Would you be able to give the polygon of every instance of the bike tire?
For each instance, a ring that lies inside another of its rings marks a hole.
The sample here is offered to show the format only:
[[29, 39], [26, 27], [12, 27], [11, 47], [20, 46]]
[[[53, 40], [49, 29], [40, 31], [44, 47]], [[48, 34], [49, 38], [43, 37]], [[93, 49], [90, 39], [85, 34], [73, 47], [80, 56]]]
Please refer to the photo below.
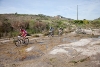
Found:
[[29, 38], [25, 38], [25, 45], [28, 45], [29, 43]]
[[15, 42], [15, 45], [18, 47], [21, 43], [21, 41], [19, 40]]

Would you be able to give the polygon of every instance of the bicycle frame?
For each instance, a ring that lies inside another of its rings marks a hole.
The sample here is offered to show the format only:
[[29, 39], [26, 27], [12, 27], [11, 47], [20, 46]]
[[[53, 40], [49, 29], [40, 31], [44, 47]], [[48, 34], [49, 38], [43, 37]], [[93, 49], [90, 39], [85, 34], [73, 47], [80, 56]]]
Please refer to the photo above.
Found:
[[16, 42], [15, 40], [15, 45], [18, 46], [21, 44], [23, 44], [28, 45], [29, 41], [29, 39], [27, 38], [24, 39], [20, 36], [18, 36]]

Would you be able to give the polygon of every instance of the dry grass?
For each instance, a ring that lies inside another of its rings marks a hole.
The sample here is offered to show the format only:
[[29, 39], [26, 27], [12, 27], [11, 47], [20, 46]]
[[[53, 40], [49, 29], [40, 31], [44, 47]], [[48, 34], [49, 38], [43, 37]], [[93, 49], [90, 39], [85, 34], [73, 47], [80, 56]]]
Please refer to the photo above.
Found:
[[76, 64], [76, 63], [88, 61], [90, 58], [88, 57], [81, 59], [77, 61], [73, 61], [75, 60], [69, 62], [69, 63], [73, 63]]

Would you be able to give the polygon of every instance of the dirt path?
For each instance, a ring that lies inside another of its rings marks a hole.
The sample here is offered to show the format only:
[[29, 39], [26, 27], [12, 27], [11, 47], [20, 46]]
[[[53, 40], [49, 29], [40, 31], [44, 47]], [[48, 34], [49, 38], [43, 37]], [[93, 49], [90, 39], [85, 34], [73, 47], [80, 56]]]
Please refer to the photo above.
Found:
[[100, 50], [100, 38], [94, 37], [92, 39], [90, 35], [76, 35], [68, 34], [65, 36], [66, 35], [59, 37], [58, 36], [52, 37], [42, 37], [34, 38], [30, 38], [30, 42], [28, 46], [22, 45], [20, 47], [16, 47], [13, 43], [13, 41], [2, 42], [0, 45], [0, 67], [99, 67], [100, 65], [100, 58], [99, 60], [100, 53], [99, 48]]

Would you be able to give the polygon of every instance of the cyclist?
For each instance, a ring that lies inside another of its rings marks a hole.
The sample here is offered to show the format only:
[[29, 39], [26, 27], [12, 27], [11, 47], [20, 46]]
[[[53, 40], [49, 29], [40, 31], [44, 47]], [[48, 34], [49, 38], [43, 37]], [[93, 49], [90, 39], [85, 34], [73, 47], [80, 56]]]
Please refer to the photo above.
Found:
[[54, 28], [52, 27], [50, 27], [49, 32], [49, 36], [52, 36], [53, 38], [53, 34]]
[[25, 40], [25, 38], [27, 35], [27, 31], [21, 27], [20, 29], [21, 37], [23, 37], [23, 40]]
[[59, 33], [58, 34], [59, 36], [63, 34], [63, 28], [60, 27], [58, 31]]

